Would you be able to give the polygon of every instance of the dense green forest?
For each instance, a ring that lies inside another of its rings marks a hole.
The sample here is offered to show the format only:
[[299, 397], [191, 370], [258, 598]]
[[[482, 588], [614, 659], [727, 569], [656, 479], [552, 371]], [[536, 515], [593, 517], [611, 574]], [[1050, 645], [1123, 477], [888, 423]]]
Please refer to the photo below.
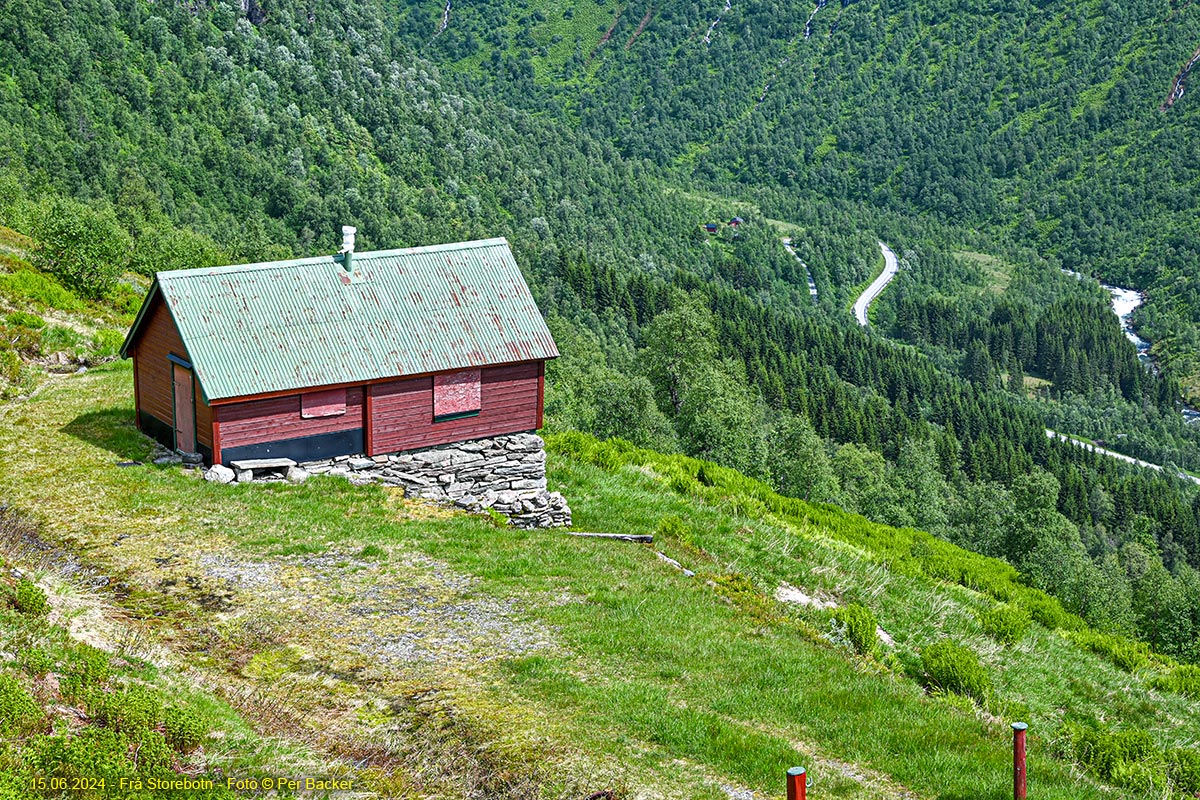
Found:
[[[1166, 474], [1138, 470], [1046, 437], [1047, 422], [1083, 435], [1127, 431], [1133, 451], [1184, 467], [1200, 464], [1196, 440], [1177, 418], [1178, 386], [1190, 380], [1188, 266], [1193, 255], [1189, 96], [1160, 113], [1171, 78], [1190, 51], [1200, 9], [1150, 4], [1012, 4], [1004, 9], [851, 3], [813, 8], [789, 3], [734, 3], [711, 30], [720, 6], [640, 9], [590, 1], [570, 7], [481, 4], [454, 11], [439, 34], [442, 6], [320, 2], [306, 6], [89, 0], [72, 6], [10, 1], [0, 7], [0, 222], [29, 237], [28, 256], [5, 254], [4, 295], [35, 310], [56, 305], [37, 275], [54, 273], [76, 300], [133, 312], [139, 299], [127, 274], [334, 250], [342, 223], [359, 226], [363, 248], [509, 236], [565, 355], [551, 370], [547, 407], [552, 423], [729, 464], [802, 498], [836, 503], [880, 521], [921, 528], [1010, 562], [1092, 623], [1135, 634], [1172, 656], [1200, 660], [1200, 502], [1193, 487]], [[1097, 289], [1060, 275], [1062, 265], [1148, 288], [1150, 301], [1142, 316], [1168, 374], [1145, 372]], [[904, 270], [867, 331], [855, 327], [844, 307], [878, 267], [877, 237], [904, 253]], [[33, 359], [52, 348], [30, 318], [5, 316], [5, 351]], [[819, 302], [810, 301], [803, 268], [777, 241], [787, 233], [812, 271]]]
[[1188, 94], [1167, 106], [1176, 78], [1200, 43], [1200, 8], [1179, 0], [971, 3], [754, 1], [674, 5], [595, 3], [558, 7], [540, 3], [480, 3], [454, 10], [443, 33], [435, 36], [441, 9], [425, 3], [400, 10], [401, 30], [414, 47], [516, 105], [573, 116], [584, 130], [612, 141], [626, 157], [650, 160], [684, 179], [754, 198], [770, 216], [792, 219], [813, 199], [834, 200], [997, 231], [1072, 269], [1148, 290], [1150, 301], [1138, 317], [1160, 357], [1196, 395], [1199, 306], [1195, 267], [1200, 248], [1197, 224], [1195, 102]]

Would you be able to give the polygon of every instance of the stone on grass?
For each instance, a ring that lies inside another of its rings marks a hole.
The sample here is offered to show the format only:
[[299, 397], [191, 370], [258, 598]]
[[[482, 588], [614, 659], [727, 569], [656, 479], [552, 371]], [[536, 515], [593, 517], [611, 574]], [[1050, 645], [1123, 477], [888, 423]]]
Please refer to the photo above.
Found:
[[205, 480], [222, 484], [227, 484], [233, 482], [236, 476], [233, 470], [220, 464], [215, 464], [204, 473]]

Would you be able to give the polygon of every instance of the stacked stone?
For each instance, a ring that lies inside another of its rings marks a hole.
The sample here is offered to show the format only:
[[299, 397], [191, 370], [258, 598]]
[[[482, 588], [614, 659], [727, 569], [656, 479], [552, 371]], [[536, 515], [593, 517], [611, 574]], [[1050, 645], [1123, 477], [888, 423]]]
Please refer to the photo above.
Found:
[[448, 503], [475, 512], [491, 509], [508, 516], [513, 525], [525, 528], [567, 526], [571, 524], [571, 513], [565, 498], [559, 493], [546, 490], [544, 441], [534, 434], [521, 433], [373, 457], [343, 456], [327, 460], [306, 462], [288, 470], [288, 480], [303, 480], [311, 474], [325, 474], [344, 477], [355, 483], [377, 482], [403, 488], [406, 496]]

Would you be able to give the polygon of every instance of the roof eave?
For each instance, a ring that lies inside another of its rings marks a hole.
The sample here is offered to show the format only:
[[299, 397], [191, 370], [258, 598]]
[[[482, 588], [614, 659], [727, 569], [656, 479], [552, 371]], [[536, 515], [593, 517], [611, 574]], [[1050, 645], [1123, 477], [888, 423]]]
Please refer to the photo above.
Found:
[[157, 277], [155, 277], [119, 351], [119, 356], [123, 359], [128, 359], [130, 355], [129, 351], [140, 333], [142, 326], [148, 315], [149, 310], [156, 295], [161, 295], [161, 289]]
[[[131, 358], [129, 351], [139, 336], [156, 296], [161, 297], [166, 308], [177, 331], [179, 327], [173, 311], [163, 294], [157, 275], [156, 275], [139, 311], [119, 351], [119, 355], [123, 359]], [[203, 380], [195, 368], [195, 362], [185, 343], [184, 347], [187, 358], [193, 365], [193, 372], [200, 387], [202, 400], [207, 404], [209, 399]]]

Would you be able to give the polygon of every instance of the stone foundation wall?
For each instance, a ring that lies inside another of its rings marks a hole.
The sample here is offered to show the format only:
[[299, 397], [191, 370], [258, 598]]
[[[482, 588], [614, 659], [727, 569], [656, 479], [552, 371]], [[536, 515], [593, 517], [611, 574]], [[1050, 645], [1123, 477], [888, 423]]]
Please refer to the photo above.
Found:
[[314, 474], [325, 474], [343, 477], [355, 483], [375, 482], [403, 488], [406, 496], [453, 504], [470, 511], [481, 512], [490, 509], [508, 516], [513, 525], [524, 528], [566, 526], [571, 525], [571, 511], [561, 493], [546, 491], [544, 442], [538, 435], [522, 433], [373, 457], [345, 456], [266, 470], [224, 470], [225, 481], [282, 480], [302, 481]]

